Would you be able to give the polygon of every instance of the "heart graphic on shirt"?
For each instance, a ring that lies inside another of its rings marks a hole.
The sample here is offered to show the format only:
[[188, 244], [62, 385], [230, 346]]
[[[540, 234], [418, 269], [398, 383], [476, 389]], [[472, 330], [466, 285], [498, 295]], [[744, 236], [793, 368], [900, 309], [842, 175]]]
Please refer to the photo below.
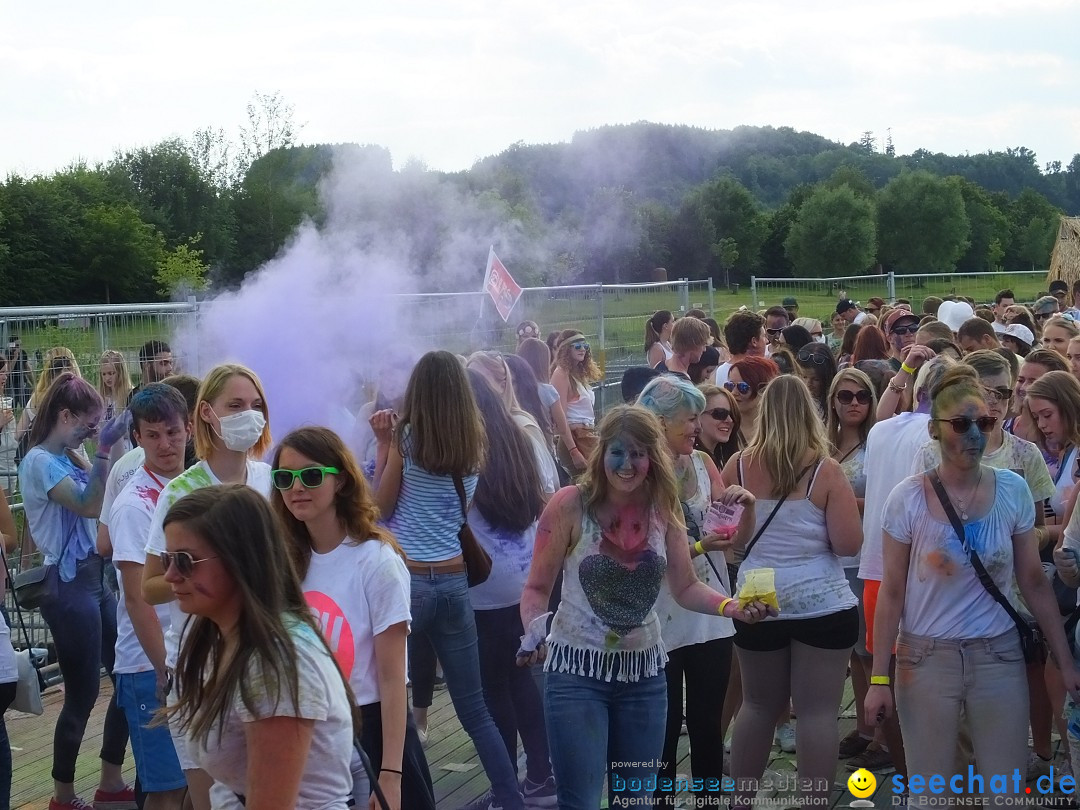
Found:
[[646, 551], [642, 555], [636, 567], [631, 570], [609, 557], [598, 554], [585, 558], [580, 565], [578, 575], [585, 596], [597, 617], [619, 636], [624, 636], [641, 625], [655, 604], [661, 581], [666, 571], [666, 560], [651, 551]]

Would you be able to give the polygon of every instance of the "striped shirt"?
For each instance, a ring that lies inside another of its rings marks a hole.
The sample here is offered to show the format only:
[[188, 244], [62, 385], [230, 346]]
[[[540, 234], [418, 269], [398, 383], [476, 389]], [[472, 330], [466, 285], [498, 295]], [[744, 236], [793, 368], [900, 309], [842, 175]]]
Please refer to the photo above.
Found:
[[[403, 469], [400, 489], [395, 509], [386, 523], [410, 560], [432, 563], [450, 559], [461, 553], [461, 547], [457, 536], [464, 519], [452, 475], [435, 475], [412, 461], [411, 438], [407, 433], [402, 443]], [[463, 476], [463, 481], [467, 502], [471, 503], [476, 487], [478, 475]]]

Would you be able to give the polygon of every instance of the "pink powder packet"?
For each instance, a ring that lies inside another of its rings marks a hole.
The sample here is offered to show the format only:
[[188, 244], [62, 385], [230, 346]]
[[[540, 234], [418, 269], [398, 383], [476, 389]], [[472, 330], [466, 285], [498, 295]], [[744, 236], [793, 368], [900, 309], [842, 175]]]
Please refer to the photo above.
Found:
[[703, 531], [707, 534], [730, 534], [736, 531], [744, 509], [742, 504], [727, 504], [717, 501], [712, 504], [706, 513], [703, 525]]

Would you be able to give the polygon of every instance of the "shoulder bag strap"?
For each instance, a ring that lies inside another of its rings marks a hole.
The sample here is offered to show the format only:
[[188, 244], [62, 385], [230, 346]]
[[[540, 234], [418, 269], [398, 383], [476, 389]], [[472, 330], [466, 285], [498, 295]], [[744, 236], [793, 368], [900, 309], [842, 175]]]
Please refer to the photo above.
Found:
[[1003, 608], [1017, 627], [1022, 637], [1031, 632], [1027, 623], [1012, 606], [994, 582], [975, 550], [966, 548], [965, 533], [964, 528], [941, 482], [936, 470], [931, 470], [927, 476], [944, 511], [957, 535], [962, 547], [967, 550], [972, 565], [983, 587]]
[[[743, 558], [748, 557], [750, 552], [753, 547], [759, 540], [778, 512], [779, 509], [787, 499], [790, 494], [789, 492], [779, 499], [770, 514], [751, 540], [745, 547], [743, 551]], [[797, 479], [796, 487], [809, 470], [813, 468], [816, 464], [812, 463], [801, 471]]]
[[462, 526], [467, 522], [467, 503], [465, 490], [462, 477], [458, 474], [454, 472], [453, 477], [455, 487], [460, 503], [462, 515]]

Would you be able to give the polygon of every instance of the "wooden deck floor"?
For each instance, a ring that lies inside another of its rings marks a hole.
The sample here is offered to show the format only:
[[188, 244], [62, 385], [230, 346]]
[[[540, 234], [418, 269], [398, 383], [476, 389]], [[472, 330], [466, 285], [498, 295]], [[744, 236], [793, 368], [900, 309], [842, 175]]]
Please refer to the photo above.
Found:
[[[429, 715], [429, 742], [426, 749], [434, 783], [438, 807], [456, 810], [478, 797], [487, 789], [488, 783], [471, 742], [458, 723], [447, 692], [443, 690], [435, 692], [435, 700]], [[51, 750], [53, 726], [63, 698], [61, 688], [53, 687], [44, 695], [46, 713], [39, 718], [9, 710], [6, 717], [13, 759], [12, 807], [24, 810], [47, 810], [51, 789]], [[84, 799], [91, 800], [97, 783], [98, 760], [103, 714], [112, 689], [109, 679], [103, 677], [100, 697], [90, 720], [77, 767], [77, 790]], [[843, 761], [838, 761], [837, 774], [830, 808], [846, 808], [853, 798], [845, 786], [849, 773]], [[783, 773], [791, 773], [795, 770], [794, 755], [779, 754], [774, 748], [773, 759], [769, 767]], [[839, 722], [841, 735], [846, 734], [854, 725], [849, 687]], [[678, 773], [689, 774], [688, 741], [685, 736], [680, 739]], [[879, 773], [879, 788], [873, 799], [877, 808], [889, 807], [891, 798]], [[782, 795], [768, 801], [767, 806], [780, 808], [794, 806], [795, 801], [786, 801]], [[125, 766], [125, 773], [130, 782], [134, 782], [134, 765], [129, 753]]]

